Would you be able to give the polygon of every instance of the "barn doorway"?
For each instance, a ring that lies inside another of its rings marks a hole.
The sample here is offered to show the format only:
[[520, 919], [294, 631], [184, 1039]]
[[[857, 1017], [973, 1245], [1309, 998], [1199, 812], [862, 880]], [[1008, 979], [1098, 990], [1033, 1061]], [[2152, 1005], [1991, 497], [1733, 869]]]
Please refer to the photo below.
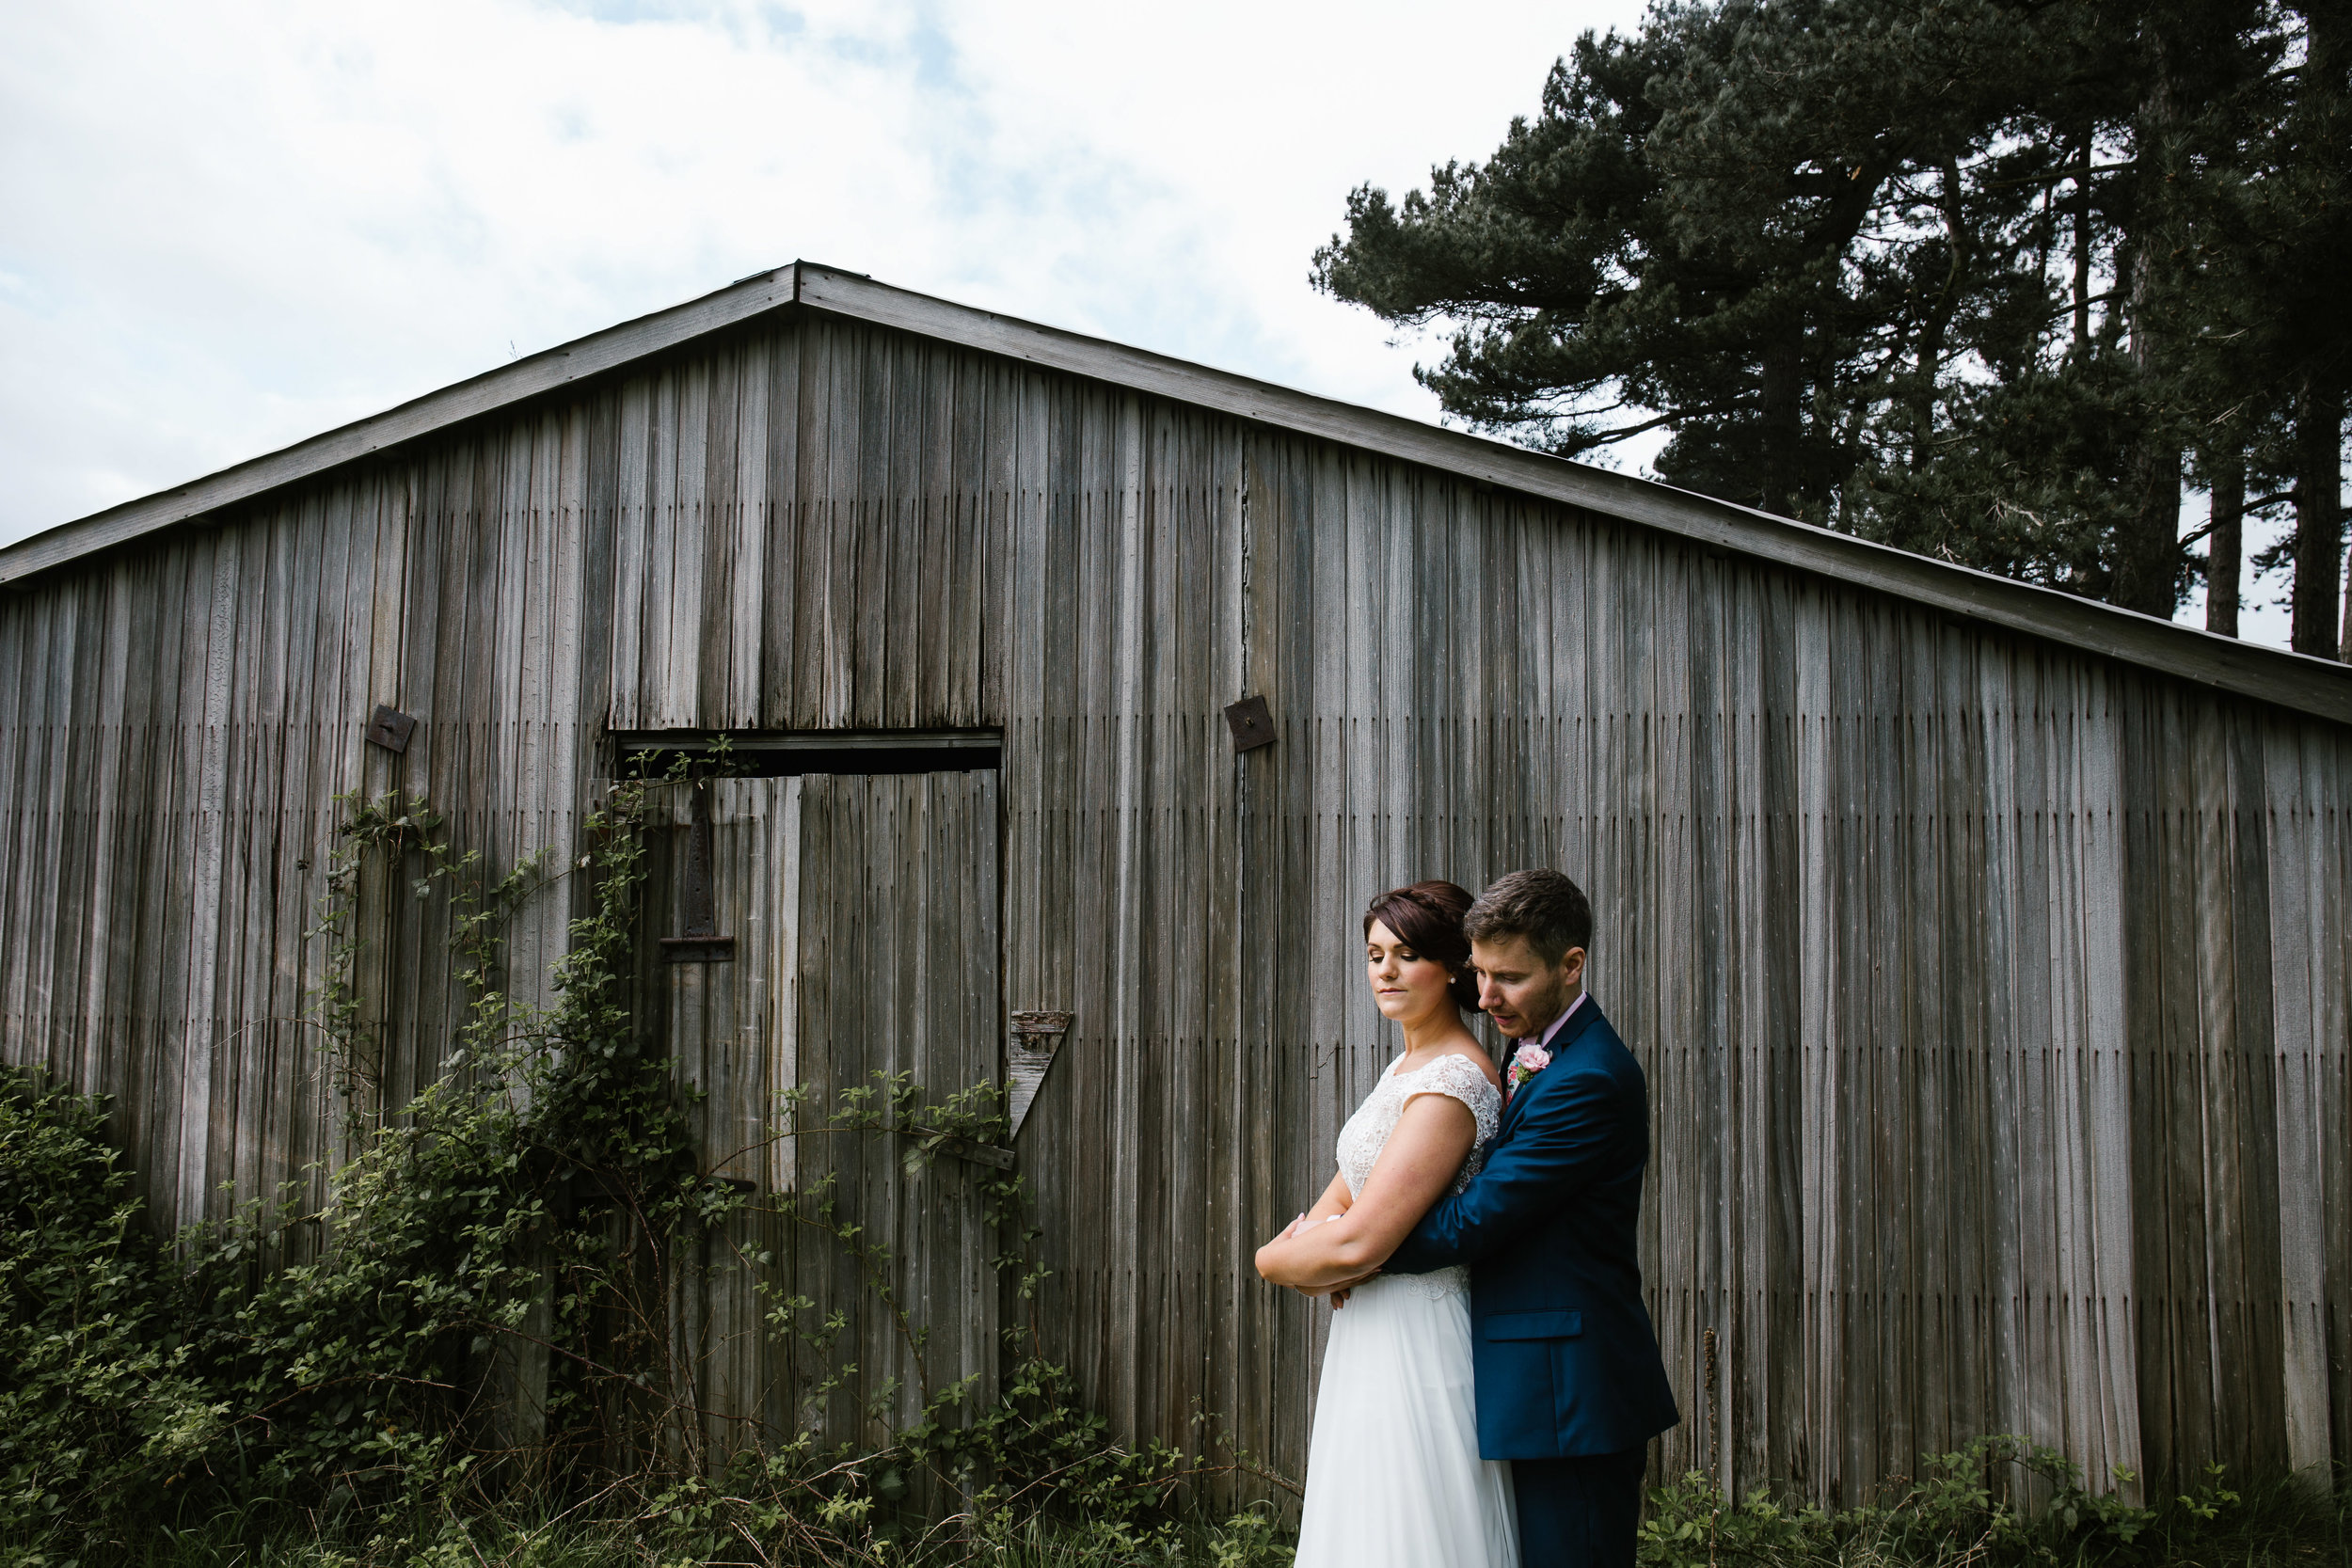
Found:
[[[906, 1074], [934, 1100], [1002, 1076], [999, 787], [993, 736], [894, 736], [733, 747], [739, 775], [674, 787], [665, 865], [655, 866], [647, 973], [665, 1003], [661, 1044], [691, 1102], [703, 1168], [745, 1191], [748, 1202], [681, 1291], [677, 1323], [715, 1453], [811, 1429], [825, 1441], [879, 1441], [884, 1425], [911, 1423], [929, 1394], [977, 1373], [980, 1398], [993, 1392], [998, 1289], [977, 1183], [991, 1170], [954, 1157], [909, 1171], [898, 1135], [825, 1130], [843, 1095], [880, 1089], [877, 1075]], [[862, 1258], [807, 1221], [823, 1207], [861, 1229]], [[794, 1296], [812, 1304], [787, 1314], [801, 1333], [777, 1336], [777, 1304]], [[837, 1312], [845, 1326], [829, 1338], [822, 1327]]]

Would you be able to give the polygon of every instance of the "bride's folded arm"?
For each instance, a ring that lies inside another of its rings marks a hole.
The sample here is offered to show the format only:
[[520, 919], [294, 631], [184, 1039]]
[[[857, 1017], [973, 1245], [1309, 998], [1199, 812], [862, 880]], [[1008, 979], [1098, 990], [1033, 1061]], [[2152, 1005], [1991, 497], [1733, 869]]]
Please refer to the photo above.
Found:
[[1444, 1094], [1426, 1093], [1409, 1100], [1359, 1195], [1347, 1204], [1344, 1182], [1334, 1180], [1340, 1205], [1327, 1211], [1335, 1194], [1328, 1188], [1314, 1212], [1258, 1250], [1256, 1260], [1260, 1274], [1271, 1283], [1319, 1292], [1354, 1282], [1376, 1271], [1455, 1177], [1477, 1138], [1477, 1124], [1468, 1105]]
[[1353, 1201], [1343, 1175], [1336, 1173], [1316, 1204], [1302, 1216], [1303, 1222], [1317, 1223], [1338, 1216], [1351, 1209]]

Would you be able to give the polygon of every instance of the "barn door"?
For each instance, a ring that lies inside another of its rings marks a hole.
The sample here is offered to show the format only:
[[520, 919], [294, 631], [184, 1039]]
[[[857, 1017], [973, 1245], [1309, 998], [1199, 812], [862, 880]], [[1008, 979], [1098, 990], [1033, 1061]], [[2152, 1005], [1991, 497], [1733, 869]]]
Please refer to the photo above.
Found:
[[[929, 1393], [977, 1372], [982, 1398], [993, 1392], [997, 1291], [977, 1185], [983, 1169], [950, 1157], [913, 1173], [903, 1167], [909, 1144], [894, 1135], [822, 1131], [841, 1094], [903, 1071], [934, 1099], [999, 1076], [1000, 1040], [996, 772], [977, 771], [882, 775], [832, 774], [713, 781], [674, 813], [671, 922], [680, 927], [663, 944], [669, 993], [668, 1047], [683, 1085], [700, 1092], [693, 1108], [704, 1167], [753, 1194], [681, 1300], [680, 1323], [717, 1449], [814, 1429], [823, 1441], [878, 1441], [885, 1424], [911, 1421]], [[764, 1320], [780, 1296], [814, 1302], [796, 1318], [811, 1330], [838, 1311], [848, 1325], [827, 1346], [774, 1338]], [[836, 1218], [861, 1227], [862, 1258], [801, 1219], [829, 1202]], [[811, 1097], [788, 1126], [779, 1101], [797, 1084]]]
[[[996, 774], [993, 770], [882, 776], [811, 775], [800, 780], [799, 1080], [817, 1099], [802, 1115], [805, 1125], [840, 1093], [874, 1084], [874, 1073], [908, 1072], [934, 1099], [997, 1077], [1002, 1029], [999, 992]], [[803, 1133], [798, 1142], [798, 1177], [804, 1196], [830, 1178], [838, 1209], [888, 1260], [860, 1263], [810, 1231], [796, 1259], [801, 1293], [843, 1313], [851, 1324], [829, 1360], [857, 1368], [826, 1402], [824, 1431], [878, 1442], [883, 1433], [863, 1412], [888, 1407], [898, 1425], [913, 1419], [928, 1394], [977, 1372], [983, 1400], [993, 1392], [996, 1286], [977, 1184], [984, 1169], [949, 1157], [910, 1174], [900, 1139]], [[803, 1391], [834, 1367], [796, 1368]], [[886, 1281], [897, 1309], [877, 1291]]]

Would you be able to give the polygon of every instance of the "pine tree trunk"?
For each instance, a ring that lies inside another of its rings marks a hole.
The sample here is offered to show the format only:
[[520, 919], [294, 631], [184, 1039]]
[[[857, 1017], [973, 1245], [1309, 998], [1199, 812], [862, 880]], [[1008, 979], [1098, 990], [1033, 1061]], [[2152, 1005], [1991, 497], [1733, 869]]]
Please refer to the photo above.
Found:
[[2208, 538], [2206, 630], [2235, 638], [2238, 634], [2243, 562], [2243, 515], [2245, 497], [2245, 476], [2242, 462], [2234, 461], [2216, 470], [2211, 486], [2211, 527]]
[[[2292, 641], [2295, 650], [2352, 662], [2352, 567], [2343, 560], [2342, 446], [2348, 373], [2341, 336], [2330, 353], [2322, 352], [2309, 372], [2296, 409], [2296, 533]], [[2304, 0], [2296, 6], [2307, 26], [2306, 55], [2298, 92], [2315, 106], [2318, 135], [2310, 145], [2320, 157], [2341, 159], [2345, 94], [2352, 91], [2352, 5], [2343, 0]], [[2340, 582], [2347, 590], [2340, 617], [2337, 593]], [[2303, 575], [2308, 568], [2315, 578], [2307, 588]]]
[[2078, 356], [2089, 354], [2090, 343], [2090, 310], [2092, 244], [2090, 174], [2093, 148], [2093, 131], [2087, 125], [2081, 130], [2074, 172], [2072, 220], [2073, 272], [2073, 352]]
[[2179, 7], [2163, 7], [2147, 18], [2153, 65], [2135, 129], [2139, 191], [2132, 222], [2137, 230], [2130, 290], [2131, 356], [2139, 373], [2143, 428], [2134, 444], [2125, 471], [2134, 512], [2118, 529], [2111, 603], [2169, 620], [2176, 608], [2180, 554], [2178, 541], [2183, 454], [2162, 427], [2164, 345], [2158, 308], [2156, 271], [2169, 254], [2160, 236], [2167, 221], [2164, 168], [2182, 111], [2178, 87]]
[[2178, 543], [2183, 466], [2181, 453], [2145, 436], [2134, 451], [2130, 473], [2131, 493], [2137, 499], [2134, 515], [2119, 531], [2116, 570], [2111, 601], [2121, 607], [2169, 620], [2177, 607], [2180, 554]]
[[1765, 348], [1761, 369], [1761, 510], [1787, 517], [1796, 515], [1796, 454], [1802, 429], [1799, 372], [1802, 329], [1780, 336]]
[[2314, 368], [2298, 399], [2295, 437], [2296, 453], [2295, 575], [2292, 597], [2292, 646], [2296, 652], [2340, 659], [2338, 591], [2342, 580], [2341, 453], [2344, 401], [2342, 386], [2328, 379], [2335, 367]]

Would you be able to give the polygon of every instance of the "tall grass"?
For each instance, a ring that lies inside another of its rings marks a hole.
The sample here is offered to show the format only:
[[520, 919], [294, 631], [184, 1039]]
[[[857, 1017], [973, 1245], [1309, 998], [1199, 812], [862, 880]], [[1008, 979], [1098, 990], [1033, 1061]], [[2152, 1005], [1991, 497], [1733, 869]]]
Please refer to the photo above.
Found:
[[[1836, 1511], [1786, 1505], [1760, 1491], [1726, 1506], [1696, 1477], [1652, 1494], [1640, 1551], [1642, 1568], [2352, 1568], [2352, 1485], [2328, 1490], [2303, 1479], [2231, 1487], [2218, 1474], [2190, 1492], [2139, 1510], [2061, 1486], [2033, 1510], [2011, 1508], [1978, 1481], [1989, 1448], [1997, 1470], [2011, 1439], [1985, 1439], [1949, 1459], [1974, 1459], [1974, 1467], [1928, 1461], [1921, 1480], [1897, 1485], [1886, 1502]], [[279, 1503], [225, 1511], [186, 1530], [161, 1529], [98, 1544], [72, 1562], [0, 1544], [0, 1561], [39, 1568], [681, 1568], [703, 1563], [775, 1568], [1279, 1568], [1290, 1560], [1288, 1540], [1264, 1513], [1144, 1529], [1031, 1518], [993, 1524], [968, 1516], [820, 1544], [744, 1538], [714, 1553], [689, 1549], [666, 1517], [635, 1513], [514, 1509], [492, 1513], [440, 1513], [346, 1526]]]
[[1924, 1456], [1916, 1478], [1890, 1481], [1869, 1506], [1826, 1509], [1785, 1502], [1765, 1487], [1726, 1504], [1708, 1478], [1696, 1474], [1653, 1493], [1641, 1533], [1643, 1568], [2352, 1568], [2352, 1488], [2341, 1475], [2332, 1490], [2310, 1476], [2237, 1485], [2217, 1465], [2190, 1489], [2135, 1506], [2114, 1491], [2086, 1489], [2077, 1469], [2060, 1454], [2012, 1436], [1979, 1437], [1957, 1452]]
[[186, 1529], [160, 1528], [104, 1545], [77, 1560], [22, 1554], [0, 1542], [0, 1560], [25, 1568], [683, 1568], [702, 1564], [753, 1568], [1099, 1568], [1133, 1564], [1162, 1568], [1283, 1568], [1292, 1551], [1264, 1513], [1243, 1513], [1220, 1524], [1166, 1525], [1147, 1530], [1089, 1528], [1034, 1517], [992, 1528], [964, 1517], [898, 1535], [882, 1533], [858, 1542], [831, 1541], [818, 1551], [787, 1541], [745, 1539], [713, 1556], [681, 1552], [675, 1533], [658, 1517], [565, 1514], [421, 1515], [400, 1524], [375, 1520], [362, 1529], [340, 1528], [303, 1511], [270, 1505], [227, 1511]]

